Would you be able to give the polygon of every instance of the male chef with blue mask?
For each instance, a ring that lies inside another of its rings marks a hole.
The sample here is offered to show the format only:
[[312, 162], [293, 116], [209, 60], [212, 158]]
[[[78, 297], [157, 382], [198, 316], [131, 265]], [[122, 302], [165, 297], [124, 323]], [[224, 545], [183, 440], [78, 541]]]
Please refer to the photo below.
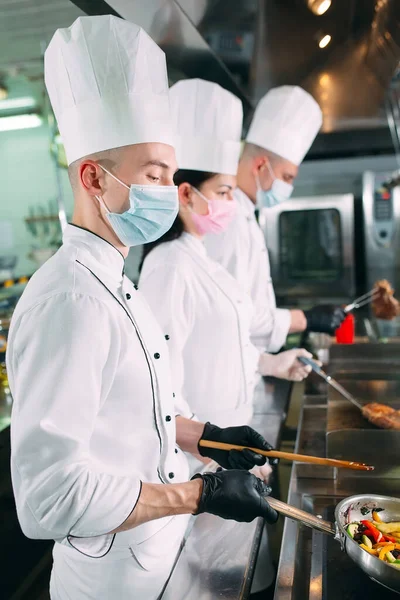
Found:
[[[271, 446], [251, 427], [222, 428], [185, 419], [175, 414], [168, 350], [168, 332], [162, 332], [141, 295], [124, 275], [124, 260], [131, 246], [152, 241], [169, 229], [178, 211], [178, 199], [172, 176], [177, 169], [170, 115], [165, 55], [139, 26], [111, 16], [81, 17], [69, 28], [57, 30], [45, 54], [45, 81], [66, 151], [74, 197], [73, 224], [66, 226], [61, 249], [32, 277], [15, 310], [10, 330], [7, 367], [14, 401], [11, 428], [11, 471], [18, 516], [23, 532], [30, 538], [55, 540], [50, 591], [52, 600], [157, 600], [179, 552], [189, 515], [206, 512], [246, 522], [260, 516], [273, 523], [277, 516], [264, 498], [270, 489], [246, 470], [266, 460], [250, 450], [225, 452], [198, 447], [200, 439], [266, 449]], [[227, 470], [199, 475], [187, 482], [188, 468], [182, 449], [214, 460]]]
[[309, 331], [333, 334], [345, 318], [345, 314], [341, 308], [330, 305], [318, 305], [306, 311], [277, 309], [270, 272], [270, 264], [264, 236], [256, 220], [255, 209], [270, 208], [284, 202], [290, 198], [299, 167], [322, 125], [322, 112], [316, 101], [302, 88], [295, 86], [282, 86], [271, 90], [259, 101], [248, 132], [238, 170], [235, 197], [237, 204], [237, 213], [229, 227], [221, 234], [207, 236], [205, 242], [209, 255], [225, 267], [244, 287], [252, 297], [255, 313], [252, 328], [252, 342], [262, 350], [277, 352], [284, 344], [289, 333]]

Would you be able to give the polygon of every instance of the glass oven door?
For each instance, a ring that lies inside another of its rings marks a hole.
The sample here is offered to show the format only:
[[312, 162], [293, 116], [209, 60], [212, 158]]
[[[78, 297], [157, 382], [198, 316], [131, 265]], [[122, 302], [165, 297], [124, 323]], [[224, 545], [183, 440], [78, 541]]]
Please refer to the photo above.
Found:
[[276, 294], [281, 299], [290, 304], [302, 298], [312, 299], [319, 298], [345, 301], [352, 298], [355, 292], [354, 275], [354, 197], [350, 194], [346, 195], [302, 198], [292, 199], [272, 209], [262, 211], [260, 224], [264, 232], [270, 258], [272, 277]]

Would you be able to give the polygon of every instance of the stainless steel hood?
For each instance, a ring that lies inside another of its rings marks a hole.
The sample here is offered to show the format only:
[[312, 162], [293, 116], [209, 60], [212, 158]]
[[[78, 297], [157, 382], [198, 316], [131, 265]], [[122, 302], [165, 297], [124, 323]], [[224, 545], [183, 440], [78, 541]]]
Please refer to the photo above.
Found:
[[[242, 99], [245, 114], [252, 110], [252, 105], [247, 95], [236, 81], [224, 63], [211, 49], [182, 7], [176, 0], [110, 0], [106, 3], [102, 0], [70, 0], [87, 14], [113, 14], [134, 22], [142, 27], [157, 43], [165, 52], [167, 57], [169, 77], [172, 82], [182, 78], [192, 78], [197, 77], [216, 82]], [[188, 7], [193, 17], [197, 15], [200, 20], [207, 3], [200, 0]]]
[[[104, 0], [72, 0], [76, 5], [88, 14], [114, 13], [140, 24], [166, 52], [171, 81], [184, 77], [202, 77], [216, 82], [239, 96], [244, 104], [245, 124], [249, 123], [253, 108], [261, 96], [272, 87], [285, 84], [300, 85], [309, 91], [319, 103], [324, 113], [323, 129], [310, 151], [309, 158], [323, 158], [370, 154], [386, 154], [393, 151], [393, 143], [388, 126], [385, 103], [390, 85], [392, 102], [398, 103], [400, 97], [398, 80], [392, 79], [400, 60], [400, 0], [332, 0], [332, 5], [323, 16], [316, 16], [308, 9], [306, 0], [204, 0]], [[331, 43], [324, 49], [319, 49], [318, 42], [324, 34], [332, 35]]]

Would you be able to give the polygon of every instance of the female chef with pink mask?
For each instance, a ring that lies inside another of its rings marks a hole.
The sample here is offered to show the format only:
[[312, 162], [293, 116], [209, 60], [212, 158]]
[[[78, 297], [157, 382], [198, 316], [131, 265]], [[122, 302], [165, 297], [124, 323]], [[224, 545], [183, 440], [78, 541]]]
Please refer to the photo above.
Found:
[[250, 298], [226, 269], [208, 257], [202, 240], [205, 233], [218, 233], [227, 226], [234, 215], [236, 204], [233, 199], [240, 148], [242, 125], [242, 104], [238, 98], [215, 83], [198, 79], [178, 81], [170, 90], [172, 109], [178, 134], [176, 145], [177, 162], [180, 168], [174, 176], [174, 182], [178, 186], [180, 206], [179, 213], [170, 231], [157, 241], [144, 246], [144, 255], [139, 286], [167, 336], [176, 389], [176, 408], [183, 416], [212, 422], [222, 427], [247, 424], [251, 420], [254, 388], [260, 375], [270, 375], [299, 382], [308, 375], [309, 369], [297, 361], [297, 356], [311, 356], [304, 350], [292, 350], [275, 356], [260, 352], [251, 344], [249, 333], [253, 310]]

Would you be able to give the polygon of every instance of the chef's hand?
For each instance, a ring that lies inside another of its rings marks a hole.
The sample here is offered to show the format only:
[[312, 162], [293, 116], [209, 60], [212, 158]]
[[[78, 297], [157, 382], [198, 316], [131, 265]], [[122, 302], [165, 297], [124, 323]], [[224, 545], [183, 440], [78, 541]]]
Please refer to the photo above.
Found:
[[[252, 447], [267, 451], [274, 449], [261, 435], [252, 428], [248, 426], [244, 426], [221, 428], [206, 422], [202, 435], [200, 439], [244, 446], [246, 447], [243, 451], [235, 450], [226, 451], [209, 448], [198, 445], [199, 455], [210, 458], [226, 469], [236, 469], [249, 470], [255, 466], [265, 465], [267, 458], [248, 449]], [[278, 459], [272, 459], [268, 462], [272, 464], [277, 464]]]
[[203, 482], [203, 488], [198, 508], [197, 514], [207, 512], [226, 519], [232, 519], [239, 522], [250, 522], [257, 517], [262, 517], [269, 523], [275, 523], [279, 516], [270, 506], [265, 498], [272, 490], [259, 479], [250, 473], [238, 470], [224, 471], [220, 469], [214, 473], [195, 474], [192, 479], [201, 478]]
[[300, 356], [306, 357], [312, 359], [312, 354], [303, 349], [293, 349], [274, 355], [264, 353], [260, 355], [258, 369], [260, 374], [264, 376], [271, 376], [292, 381], [302, 381], [308, 376], [311, 371], [311, 367], [304, 365], [297, 360]]
[[251, 469], [250, 472], [262, 481], [267, 484], [268, 484], [273, 470], [269, 463], [265, 463], [267, 464], [260, 466], [256, 466]]
[[305, 311], [304, 312], [307, 322], [307, 331], [314, 332], [325, 333], [333, 335], [340, 326], [346, 317], [346, 314], [342, 308], [334, 305], [318, 305], [309, 310]]

